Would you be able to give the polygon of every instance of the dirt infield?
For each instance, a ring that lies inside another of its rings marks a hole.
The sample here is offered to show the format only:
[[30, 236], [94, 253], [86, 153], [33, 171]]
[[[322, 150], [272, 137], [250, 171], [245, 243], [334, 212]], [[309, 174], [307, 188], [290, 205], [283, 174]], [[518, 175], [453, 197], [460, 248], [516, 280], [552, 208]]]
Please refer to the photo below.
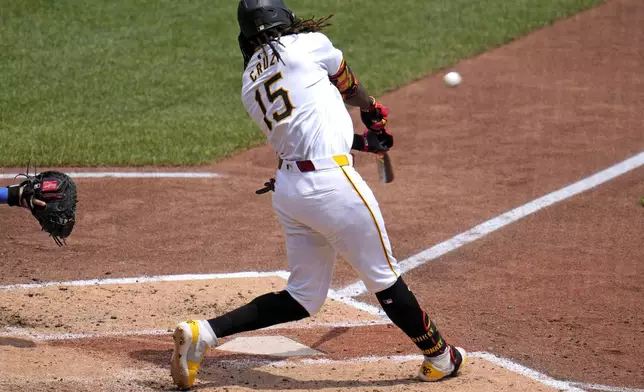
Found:
[[[0, 217], [13, 230], [0, 232], [0, 387], [1, 391], [137, 391], [172, 390], [168, 366], [171, 347], [168, 330], [183, 318], [215, 316], [262, 293], [283, 288], [282, 270], [287, 268], [281, 230], [271, 208], [270, 197], [253, 194], [275, 171], [274, 154], [262, 146], [215, 165], [184, 170], [215, 172], [222, 177], [202, 179], [79, 179], [79, 222], [66, 248], [57, 248], [21, 210], [2, 209]], [[438, 74], [381, 97], [389, 108], [396, 145], [392, 153], [397, 178], [393, 184], [379, 184], [373, 157], [357, 154], [356, 164], [380, 202], [396, 257], [401, 261], [503, 213], [580, 180], [644, 151], [644, 2], [637, 0], [615, 0], [455, 66], [465, 79], [459, 88], [445, 89]], [[644, 168], [639, 167], [613, 180], [537, 212], [405, 273], [405, 278], [449, 340], [477, 354], [461, 377], [431, 387], [437, 391], [530, 391], [607, 389], [621, 392], [644, 387], [640, 348], [644, 346], [644, 249], [642, 242], [644, 208], [637, 203], [644, 194]], [[328, 301], [319, 317], [304, 322], [245, 335], [282, 335], [323, 352], [322, 357], [282, 359], [213, 351], [206, 359], [199, 383], [204, 391], [301, 390], [421, 391], [428, 387], [412, 380], [419, 363], [413, 344], [369, 307], [358, 310], [342, 299]], [[220, 273], [221, 277], [199, 280], [187, 275], [174, 281], [126, 282], [118, 278]], [[339, 289], [358, 280], [347, 264], [339, 260], [332, 287]], [[38, 283], [108, 278], [115, 283], [67, 282], [44, 288]], [[266, 271], [266, 276], [231, 277], [226, 273]], [[377, 305], [369, 295], [356, 297], [362, 303]], [[496, 361], [487, 352], [505, 358]]]
[[[277, 277], [267, 278], [237, 278], [196, 281], [160, 282], [133, 284], [39, 287], [9, 291], [2, 294], [3, 302], [0, 326], [7, 325], [28, 328], [31, 332], [45, 334], [60, 334], [107, 333], [148, 330], [172, 330], [178, 319], [201, 319], [227, 312], [245, 304], [261, 294], [282, 289], [285, 281]], [[331, 299], [322, 311], [307, 323], [330, 323], [351, 320], [356, 322], [379, 321], [376, 316], [363, 312]], [[44, 315], [41, 309], [48, 309]], [[214, 299], [213, 292], [218, 293]]]
[[[275, 391], [286, 390], [305, 391], [309, 390], [332, 391], [344, 390], [393, 391], [425, 391], [428, 385], [412, 380], [417, 370], [418, 360], [414, 358], [399, 357], [395, 360], [313, 361], [306, 363], [287, 363], [270, 360], [255, 364], [239, 362], [238, 357], [221, 355], [216, 357], [206, 357], [203, 364], [204, 370], [200, 378], [198, 391], [239, 391], [256, 390]], [[127, 343], [148, 347], [129, 356], [110, 355], [103, 352], [78, 353], [75, 349], [62, 346], [40, 346], [37, 355], [35, 350], [17, 349], [9, 350], [10, 354], [23, 356], [24, 360], [34, 364], [36, 371], [27, 373], [15, 363], [9, 363], [5, 370], [18, 375], [9, 383], [0, 383], [3, 391], [11, 392], [28, 390], [33, 391], [88, 391], [105, 392], [117, 390], [144, 391], [170, 390], [166, 381], [168, 374], [163, 368], [169, 357], [170, 350], [168, 345], [162, 346], [149, 340], [131, 341]], [[470, 360], [468, 372], [461, 377], [444, 383], [433, 385], [431, 390], [442, 391], [460, 390], [465, 391], [551, 391], [555, 390], [479, 359]], [[66, 364], [59, 362], [42, 362], [43, 355], [49, 358], [74, 356], [78, 362], [71, 377], [66, 375], [72, 373]]]

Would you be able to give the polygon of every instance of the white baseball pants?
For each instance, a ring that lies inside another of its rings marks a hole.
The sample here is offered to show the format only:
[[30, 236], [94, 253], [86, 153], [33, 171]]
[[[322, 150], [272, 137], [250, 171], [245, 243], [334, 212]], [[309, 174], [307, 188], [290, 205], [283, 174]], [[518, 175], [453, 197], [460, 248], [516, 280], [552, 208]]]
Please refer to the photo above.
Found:
[[286, 289], [311, 315], [317, 313], [325, 301], [331, 283], [336, 256], [340, 254], [355, 270], [369, 291], [374, 293], [387, 289], [395, 283], [399, 275], [398, 263], [392, 254], [389, 240], [377, 200], [369, 187], [352, 165], [353, 159], [352, 155], [342, 155], [312, 162], [317, 168], [322, 166], [321, 170], [301, 172], [294, 162], [284, 161], [277, 173], [275, 188], [272, 198], [273, 207], [285, 232], [287, 256], [291, 274]]

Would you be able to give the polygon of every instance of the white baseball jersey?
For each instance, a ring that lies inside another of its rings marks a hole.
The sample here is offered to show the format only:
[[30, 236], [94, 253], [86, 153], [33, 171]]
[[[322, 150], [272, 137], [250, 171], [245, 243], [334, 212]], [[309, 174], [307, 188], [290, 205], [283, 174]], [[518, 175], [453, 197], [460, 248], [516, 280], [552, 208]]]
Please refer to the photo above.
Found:
[[[321, 33], [305, 33], [281, 38], [281, 44], [274, 43], [284, 62], [279, 62], [269, 47], [265, 46], [268, 57], [261, 48], [252, 56], [243, 75], [242, 97], [246, 110], [267, 136], [278, 156], [286, 161], [312, 160], [317, 167], [322, 162], [336, 162], [328, 169], [300, 172], [297, 164], [282, 164], [277, 171], [272, 203], [286, 235], [286, 247], [290, 273], [286, 291], [312, 315], [321, 309], [331, 284], [334, 264], [338, 253], [352, 265], [369, 291], [378, 292], [390, 287], [397, 281], [400, 270], [392, 252], [382, 215], [375, 197], [367, 184], [353, 167], [349, 154], [353, 140], [353, 124], [338, 88], [331, 81], [331, 75], [339, 86], [347, 87], [353, 79], [348, 73], [341, 51], [335, 48], [327, 37]], [[343, 155], [346, 160], [335, 160]]]
[[251, 117], [266, 135], [269, 143], [273, 146], [280, 158], [293, 161], [302, 160], [311, 160], [349, 153], [353, 140], [353, 124], [340, 93], [328, 77], [338, 72], [343, 60], [343, 55], [324, 34], [318, 32], [284, 36], [274, 46], [278, 51], [284, 63], [279, 61], [268, 45], [265, 45], [266, 53], [261, 49], [257, 50], [250, 60], [243, 75], [241, 92], [243, 104]]

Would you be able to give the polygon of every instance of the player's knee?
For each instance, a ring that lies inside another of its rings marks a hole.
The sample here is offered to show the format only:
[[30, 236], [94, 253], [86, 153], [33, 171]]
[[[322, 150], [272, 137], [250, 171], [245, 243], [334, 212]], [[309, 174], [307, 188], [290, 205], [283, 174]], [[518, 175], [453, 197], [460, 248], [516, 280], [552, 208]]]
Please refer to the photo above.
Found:
[[307, 311], [310, 316], [317, 314], [320, 310], [324, 303], [326, 298], [323, 296], [317, 296], [309, 295], [293, 290], [287, 289], [291, 296]]
[[307, 310], [310, 315], [312, 316], [318, 313], [322, 307], [324, 303], [324, 299], [320, 299], [322, 300], [316, 300], [311, 302], [305, 306], [304, 306]]
[[307, 311], [310, 316], [313, 316], [319, 312], [323, 305], [326, 299], [322, 298], [315, 298], [307, 301], [300, 302], [300, 303]]

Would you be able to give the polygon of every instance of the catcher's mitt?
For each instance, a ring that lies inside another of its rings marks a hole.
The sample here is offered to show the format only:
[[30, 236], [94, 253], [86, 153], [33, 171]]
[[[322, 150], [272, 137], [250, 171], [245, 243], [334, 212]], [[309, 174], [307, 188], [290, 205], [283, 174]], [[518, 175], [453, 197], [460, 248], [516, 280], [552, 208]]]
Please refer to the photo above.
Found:
[[65, 238], [70, 235], [74, 226], [77, 200], [77, 192], [75, 183], [67, 174], [57, 171], [46, 171], [34, 176], [24, 175], [27, 179], [18, 185], [20, 191], [19, 202], [23, 207], [28, 208], [41, 225], [43, 231], [48, 232], [58, 246], [62, 246], [65, 242]]

